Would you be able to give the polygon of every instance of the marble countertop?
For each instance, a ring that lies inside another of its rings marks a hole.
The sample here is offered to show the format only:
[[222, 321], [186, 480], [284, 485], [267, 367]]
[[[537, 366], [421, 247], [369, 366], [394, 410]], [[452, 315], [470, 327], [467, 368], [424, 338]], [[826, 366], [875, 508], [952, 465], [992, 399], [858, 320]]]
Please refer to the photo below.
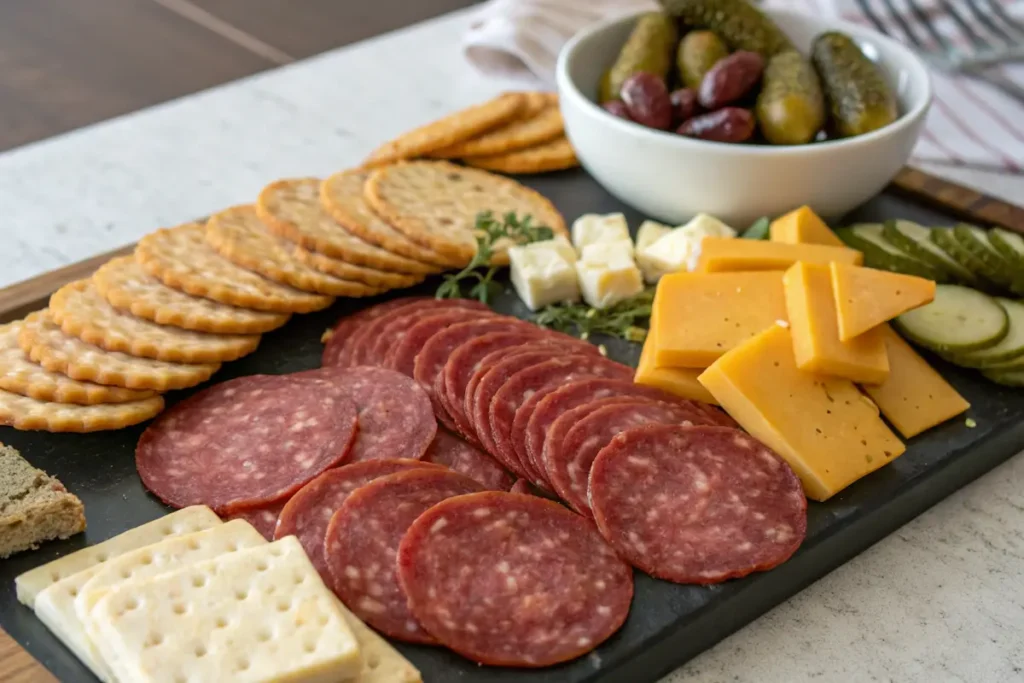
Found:
[[[464, 11], [0, 155], [0, 287], [135, 241], [157, 227], [177, 224], [233, 204], [251, 202], [265, 184], [280, 177], [324, 175], [357, 162], [382, 139], [517, 84], [483, 79], [460, 58], [459, 39], [469, 19]], [[662, 683], [787, 683], [847, 681], [1004, 683], [1024, 680], [1024, 459], [1019, 455], [941, 503], [861, 555], [663, 679]], [[1024, 192], [1024, 176], [1008, 177], [960, 169], [925, 169], [1016, 201]]]

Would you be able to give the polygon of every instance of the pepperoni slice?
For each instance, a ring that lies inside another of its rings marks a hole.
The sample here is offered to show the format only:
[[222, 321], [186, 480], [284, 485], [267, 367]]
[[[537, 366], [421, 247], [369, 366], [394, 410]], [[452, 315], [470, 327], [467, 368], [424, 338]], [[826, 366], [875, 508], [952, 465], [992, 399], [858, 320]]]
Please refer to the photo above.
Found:
[[461, 438], [442, 429], [437, 431], [437, 435], [424, 457], [424, 461], [445, 466], [480, 483], [485, 489], [507, 491], [513, 486], [513, 479], [492, 456], [471, 445]]
[[403, 538], [398, 553], [398, 573], [412, 613], [425, 630], [445, 646], [480, 664], [516, 667], [542, 667], [568, 661], [594, 649], [619, 629], [627, 617], [633, 593], [632, 569], [619, 558], [588, 521], [553, 502], [534, 496], [496, 492], [486, 492], [454, 497], [433, 506], [417, 518]]
[[356, 409], [344, 390], [331, 382], [312, 377], [258, 375], [226, 381], [198, 393], [162, 414], [145, 430], [136, 447], [136, 467], [146, 488], [167, 504], [176, 507], [205, 504], [222, 515], [283, 500], [326, 469], [345, 462], [357, 429]]
[[600, 532], [624, 559], [652, 576], [677, 583], [710, 584], [773, 568], [788, 559], [798, 548], [806, 535], [806, 499], [798, 478], [784, 461], [763, 445], [739, 430], [729, 428], [653, 425], [624, 431], [599, 453], [590, 473], [590, 500]]
[[397, 579], [395, 558], [401, 539], [411, 524], [426, 510], [445, 499], [482, 490], [478, 483], [459, 473], [432, 467], [393, 474], [365, 485], [354, 491], [334, 514], [326, 532], [325, 551], [335, 593], [359, 618], [385, 635], [408, 642], [433, 643], [435, 639], [424, 631], [409, 611], [406, 596]]
[[386, 315], [394, 310], [413, 303], [430, 300], [430, 297], [405, 297], [386, 302], [369, 307], [351, 315], [342, 317], [331, 331], [324, 349], [321, 362], [321, 366], [339, 366], [346, 367], [351, 364], [351, 342], [356, 332], [373, 320]]
[[312, 563], [326, 582], [331, 580], [324, 545], [328, 525], [333, 515], [354, 490], [377, 479], [403, 471], [434, 467], [428, 463], [414, 460], [372, 460], [348, 465], [326, 471], [300, 489], [281, 510], [271, 537], [276, 539], [295, 534]]
[[358, 413], [358, 433], [352, 447], [351, 461], [357, 462], [376, 459], [393, 459], [398, 458], [421, 459], [435, 436], [437, 424], [427, 395], [414, 380], [393, 370], [369, 366], [347, 368], [325, 368], [304, 372], [298, 375], [324, 378], [346, 393], [355, 405]]

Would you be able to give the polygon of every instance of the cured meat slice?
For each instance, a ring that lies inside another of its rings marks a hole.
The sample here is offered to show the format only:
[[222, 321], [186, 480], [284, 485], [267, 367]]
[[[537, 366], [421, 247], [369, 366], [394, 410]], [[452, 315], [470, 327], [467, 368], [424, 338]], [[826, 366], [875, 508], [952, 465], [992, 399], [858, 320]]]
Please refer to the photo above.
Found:
[[598, 355], [565, 355], [524, 369], [512, 375], [499, 389], [490, 403], [488, 413], [491, 437], [501, 458], [518, 464], [518, 469], [526, 474], [529, 479], [541, 485], [545, 485], [545, 479], [540, 472], [535, 471], [528, 459], [519, 457], [513, 443], [513, 424], [517, 410], [539, 390], [560, 385], [584, 377], [600, 377], [620, 379], [624, 381], [631, 380], [634, 372], [632, 368]]
[[564, 413], [577, 407], [605, 398], [615, 396], [627, 398], [640, 397], [672, 403], [690, 404], [695, 411], [694, 424], [719, 424], [709, 419], [698, 419], [696, 411], [705, 412], [699, 403], [683, 399], [659, 389], [617, 379], [597, 378], [586, 378], [561, 385], [551, 386], [537, 391], [517, 410], [512, 428], [513, 446], [520, 459], [528, 458], [534, 472], [547, 476], [542, 457], [544, 441], [548, 430], [554, 421]]
[[[484, 312], [471, 309], [453, 309], [451, 310], [434, 311], [422, 316], [416, 315], [406, 318], [408, 327], [400, 333], [400, 341], [389, 347], [384, 356], [384, 366], [402, 373], [410, 377], [414, 377], [415, 360], [426, 342], [437, 333], [455, 324], [475, 320], [480, 321], [495, 318], [503, 322], [505, 329], [514, 324], [509, 321], [515, 319], [489, 312]], [[423, 388], [429, 392], [432, 388], [428, 385]]]
[[424, 297], [416, 297], [403, 300], [403, 305], [391, 307], [384, 315], [377, 316], [361, 325], [351, 334], [350, 341], [345, 345], [348, 351], [347, 360], [349, 365], [355, 365], [374, 364], [370, 354], [375, 343], [380, 336], [381, 330], [397, 317], [409, 312], [464, 307], [474, 307], [479, 308], [484, 306], [478, 302], [463, 299], [453, 300], [440, 300]]
[[435, 436], [437, 424], [427, 395], [414, 380], [395, 371], [369, 366], [346, 368], [323, 368], [298, 374], [302, 376], [319, 377], [329, 381], [347, 395], [355, 405], [358, 415], [358, 433], [352, 446], [350, 461], [355, 462], [377, 459], [421, 459]]
[[799, 479], [783, 460], [747, 434], [732, 428], [653, 425], [629, 430], [616, 436], [599, 454], [590, 473], [590, 500], [599, 530], [621, 557], [654, 577], [679, 583], [710, 584], [773, 568], [788, 559], [800, 545], [806, 534], [806, 500]]
[[466, 317], [497, 315], [479, 301], [464, 299], [446, 299], [429, 301], [396, 311], [374, 325], [367, 336], [363, 346], [365, 355], [361, 361], [365, 364], [375, 364], [383, 366], [390, 351], [400, 344], [411, 327], [419, 321], [431, 316], [460, 310], [470, 315]]
[[365, 622], [385, 635], [408, 642], [431, 643], [436, 642], [417, 622], [409, 611], [405, 594], [397, 579], [395, 557], [401, 540], [407, 529], [423, 512], [446, 498], [480, 491], [484, 488], [472, 479], [452, 471], [432, 467], [393, 474], [365, 485], [352, 492], [333, 516], [326, 532], [325, 551], [334, 591], [346, 606]]
[[619, 629], [627, 617], [633, 593], [632, 569], [618, 558], [591, 523], [556, 503], [534, 496], [486, 491], [452, 498], [431, 507], [412, 524], [399, 546], [398, 571], [411, 611], [423, 628], [444, 645], [479, 664], [516, 667], [544, 667], [571, 660], [597, 647]]
[[512, 487], [513, 479], [492, 456], [480, 450], [459, 437], [439, 428], [433, 442], [424, 457], [424, 461], [445, 466], [478, 482], [486, 489], [506, 491]]
[[478, 445], [474, 437], [462, 433], [454, 419], [452, 408], [444, 388], [444, 373], [436, 375], [433, 390], [430, 394], [435, 416], [442, 425], [452, 432], [460, 435], [470, 443], [474, 445]]
[[683, 409], [679, 405], [644, 399], [635, 399], [631, 402], [621, 402], [599, 408], [577, 422], [560, 444], [553, 444], [547, 461], [549, 481], [560, 498], [583, 515], [592, 516], [588, 501], [588, 479], [591, 467], [600, 450], [618, 434], [628, 429], [647, 424], [663, 424], [693, 426], [692, 411]]
[[261, 535], [269, 541], [274, 540], [274, 535], [280, 513], [285, 504], [284, 502], [277, 502], [262, 506], [239, 511], [224, 517], [224, 522], [236, 519], [243, 519], [253, 526]]
[[167, 504], [176, 507], [205, 504], [222, 515], [283, 500], [325, 470], [343, 463], [349, 455], [357, 427], [356, 408], [343, 389], [328, 381], [312, 377], [257, 375], [226, 381], [198, 393], [163, 413], [145, 430], [136, 447], [136, 467], [146, 488]]
[[351, 365], [351, 342], [355, 334], [364, 326], [373, 320], [382, 317], [395, 310], [412, 303], [432, 300], [428, 297], [405, 297], [378, 304], [364, 309], [351, 315], [342, 317], [329, 333], [322, 356], [321, 365], [346, 367]]
[[533, 495], [533, 492], [528, 481], [524, 479], [518, 479], [513, 485], [509, 491], [511, 493], [526, 495]]
[[279, 539], [289, 535], [296, 536], [314, 566], [327, 583], [331, 581], [324, 545], [327, 529], [332, 517], [353, 491], [379, 478], [414, 469], [433, 468], [431, 464], [420, 461], [396, 459], [392, 460], [375, 460], [355, 463], [326, 471], [302, 487], [287, 503], [280, 512], [273, 538]]

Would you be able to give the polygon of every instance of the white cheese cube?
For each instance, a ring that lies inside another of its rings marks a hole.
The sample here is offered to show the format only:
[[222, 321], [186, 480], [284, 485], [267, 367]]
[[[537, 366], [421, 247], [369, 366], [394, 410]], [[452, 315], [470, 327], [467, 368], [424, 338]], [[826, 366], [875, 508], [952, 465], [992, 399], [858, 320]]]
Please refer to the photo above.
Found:
[[648, 256], [647, 249], [655, 242], [672, 231], [672, 227], [650, 220], [646, 220], [639, 227], [636, 238], [635, 252], [634, 256], [637, 264], [640, 269], [645, 281], [649, 283], [656, 283], [660, 278], [662, 273], [655, 262]]
[[572, 242], [577, 252], [582, 255], [583, 248], [588, 245], [626, 240], [630, 240], [628, 224], [622, 212], [604, 215], [596, 214], [585, 214], [576, 219], [572, 226]]
[[684, 270], [692, 270], [696, 267], [700, 254], [700, 246], [704, 237], [736, 237], [736, 231], [715, 218], [706, 214], [699, 214], [686, 224], [672, 230], [645, 248], [643, 258], [649, 269], [653, 282], [663, 275]]
[[640, 293], [643, 289], [643, 278], [626, 247], [627, 241], [621, 241], [587, 245], [583, 250], [582, 258], [577, 264], [580, 290], [586, 303], [594, 308], [602, 309]]
[[554, 239], [530, 243], [526, 245], [509, 248], [511, 280], [518, 295], [529, 308], [534, 311], [556, 302], [565, 301], [578, 301], [580, 296], [575, 267], [576, 254], [569, 242], [562, 236]]

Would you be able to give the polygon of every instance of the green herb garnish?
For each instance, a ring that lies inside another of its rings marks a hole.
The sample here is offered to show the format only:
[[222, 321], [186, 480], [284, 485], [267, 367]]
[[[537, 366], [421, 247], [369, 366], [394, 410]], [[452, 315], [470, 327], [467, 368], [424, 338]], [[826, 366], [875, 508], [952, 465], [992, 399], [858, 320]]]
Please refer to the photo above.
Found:
[[545, 307], [532, 319], [539, 325], [569, 334], [575, 333], [582, 339], [586, 340], [593, 334], [602, 334], [620, 338], [635, 342], [642, 342], [646, 338], [652, 307], [655, 289], [649, 288], [635, 296], [624, 300], [605, 309], [596, 309], [580, 303], [558, 303]]
[[757, 220], [746, 230], [739, 236], [744, 239], [764, 240], [769, 238], [771, 220], [767, 217], [762, 217]]
[[471, 262], [458, 273], [446, 275], [443, 282], [437, 290], [435, 295], [436, 299], [463, 298], [462, 285], [463, 280], [476, 280], [469, 291], [468, 298], [474, 298], [486, 304], [492, 296], [501, 288], [493, 279], [500, 268], [491, 264], [485, 271], [478, 270], [489, 264], [494, 254], [494, 246], [500, 239], [507, 239], [517, 245], [552, 239], [554, 234], [550, 227], [532, 225], [532, 217], [527, 215], [520, 219], [512, 212], [505, 214], [502, 223], [495, 219], [491, 211], [484, 211], [477, 214], [474, 229], [476, 236], [477, 250]]

